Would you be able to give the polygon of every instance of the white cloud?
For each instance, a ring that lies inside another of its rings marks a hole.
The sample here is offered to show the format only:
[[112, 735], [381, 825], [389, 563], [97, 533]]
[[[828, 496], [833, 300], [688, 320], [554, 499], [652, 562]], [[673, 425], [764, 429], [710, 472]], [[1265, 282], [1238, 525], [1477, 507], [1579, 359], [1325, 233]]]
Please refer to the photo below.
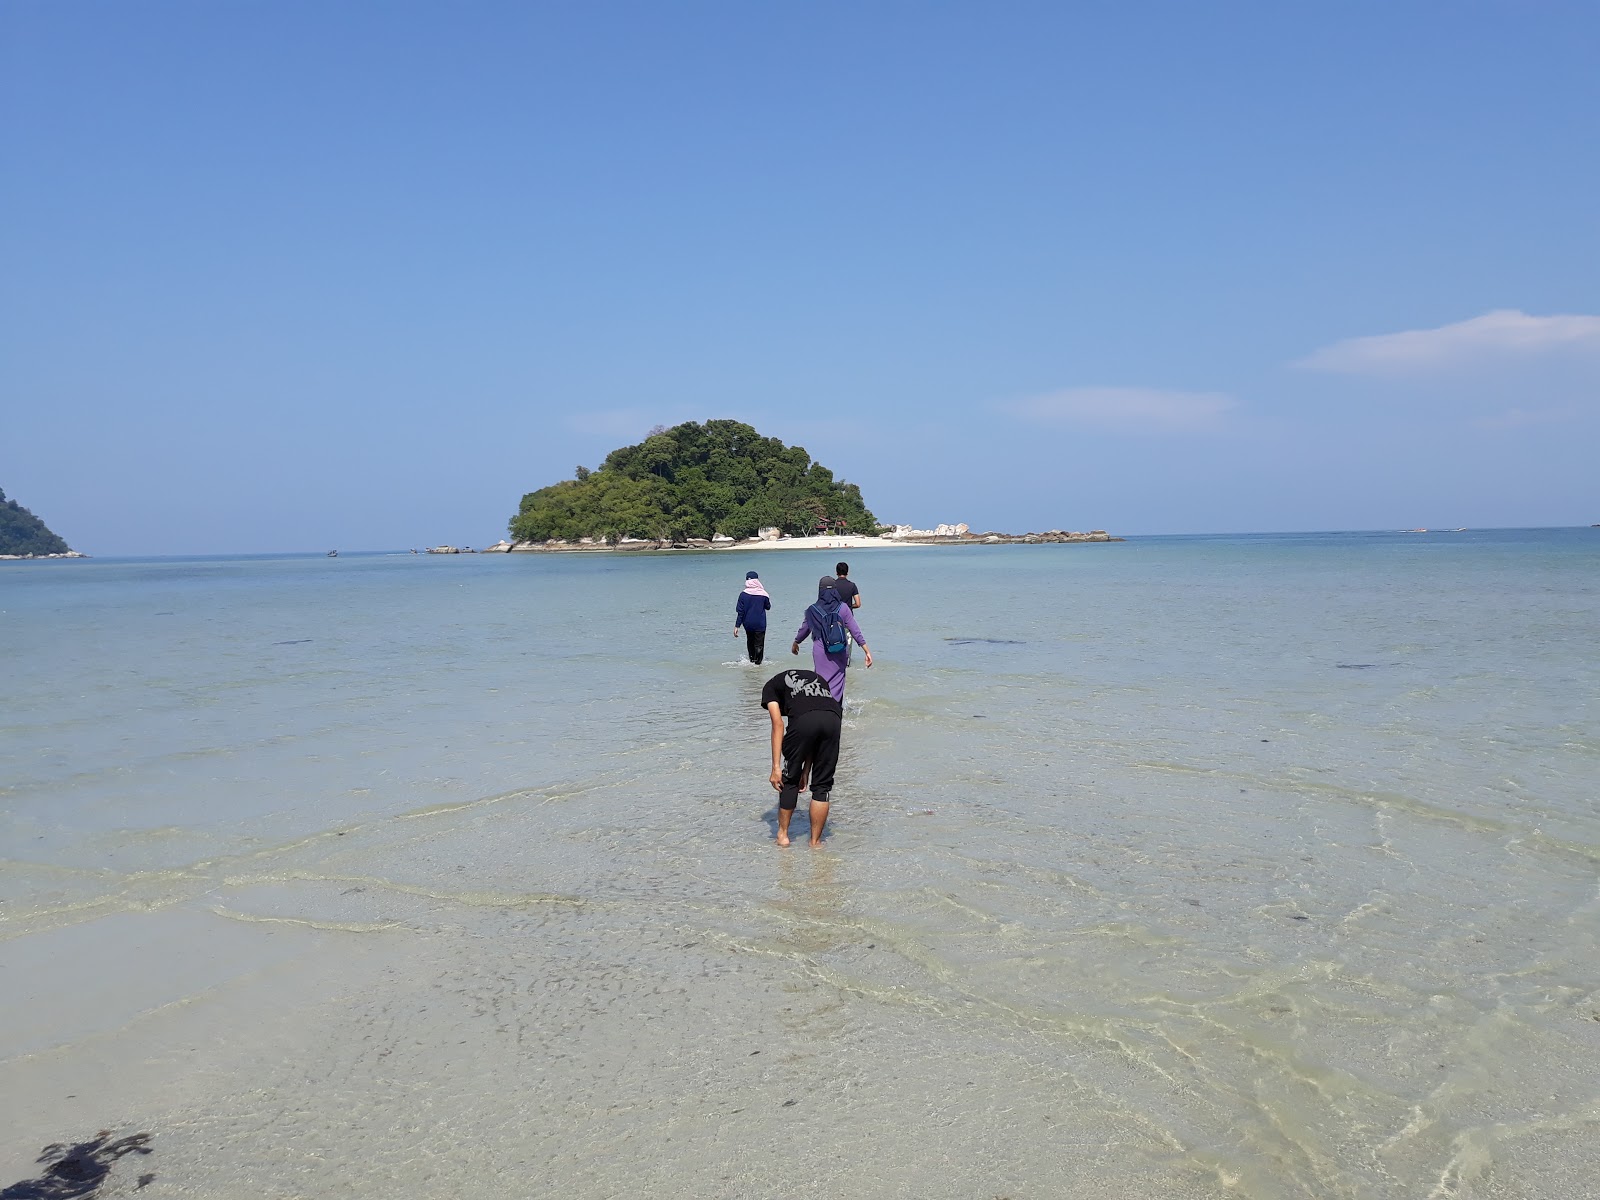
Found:
[[1002, 404], [1000, 408], [1022, 419], [1038, 424], [1082, 427], [1120, 433], [1155, 435], [1206, 431], [1217, 427], [1224, 413], [1236, 406], [1234, 398], [1218, 393], [1175, 391], [1128, 387], [1080, 387]]
[[1532, 316], [1517, 310], [1505, 309], [1441, 327], [1349, 339], [1322, 348], [1293, 364], [1299, 367], [1352, 374], [1399, 374], [1449, 369], [1495, 357], [1524, 357], [1563, 349], [1600, 350], [1600, 316], [1574, 315]]

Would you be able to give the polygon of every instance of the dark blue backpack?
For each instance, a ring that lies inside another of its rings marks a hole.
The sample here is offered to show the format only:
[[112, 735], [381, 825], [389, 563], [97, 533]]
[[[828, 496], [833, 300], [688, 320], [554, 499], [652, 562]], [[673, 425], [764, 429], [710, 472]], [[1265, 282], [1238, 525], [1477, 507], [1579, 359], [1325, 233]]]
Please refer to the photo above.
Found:
[[[819, 602], [813, 605], [809, 611], [814, 638], [823, 644], [826, 651], [831, 654], [840, 653], [847, 649], [849, 643], [847, 628], [839, 617], [837, 606], [830, 616]], [[822, 631], [819, 636], [818, 629]]]

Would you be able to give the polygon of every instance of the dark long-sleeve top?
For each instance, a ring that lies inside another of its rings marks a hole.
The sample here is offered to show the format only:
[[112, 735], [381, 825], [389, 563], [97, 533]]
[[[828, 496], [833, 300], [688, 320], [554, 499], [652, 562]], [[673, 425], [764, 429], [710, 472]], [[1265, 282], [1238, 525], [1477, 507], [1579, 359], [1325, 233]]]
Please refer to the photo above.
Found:
[[751, 632], [764, 632], [767, 627], [767, 612], [771, 606], [770, 597], [742, 591], [738, 596], [735, 629], [742, 627]]

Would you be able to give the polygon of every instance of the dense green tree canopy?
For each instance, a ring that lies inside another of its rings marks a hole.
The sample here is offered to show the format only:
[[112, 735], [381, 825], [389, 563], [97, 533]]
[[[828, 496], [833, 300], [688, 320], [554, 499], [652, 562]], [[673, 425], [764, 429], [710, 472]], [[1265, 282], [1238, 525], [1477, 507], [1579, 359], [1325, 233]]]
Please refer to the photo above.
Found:
[[840, 520], [851, 533], [876, 533], [877, 526], [856, 485], [839, 481], [801, 447], [786, 447], [779, 439], [762, 437], [751, 426], [728, 419], [656, 429], [641, 443], [612, 451], [596, 471], [579, 466], [575, 477], [525, 495], [509, 526], [512, 538], [519, 541], [590, 537], [707, 538], [718, 532], [734, 538], [752, 536], [760, 527], [775, 526], [794, 536], [816, 532], [824, 523], [835, 529]]
[[0, 554], [25, 555], [29, 554], [40, 555], [68, 552], [69, 547], [64, 540], [49, 530], [39, 518], [13, 500], [8, 500], [0, 489]]

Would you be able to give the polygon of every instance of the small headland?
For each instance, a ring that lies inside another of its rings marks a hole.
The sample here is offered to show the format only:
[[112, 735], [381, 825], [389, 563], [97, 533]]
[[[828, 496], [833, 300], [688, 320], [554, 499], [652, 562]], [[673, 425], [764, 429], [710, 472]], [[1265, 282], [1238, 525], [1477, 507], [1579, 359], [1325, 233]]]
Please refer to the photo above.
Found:
[[50, 530], [40, 518], [14, 500], [8, 500], [3, 490], [0, 490], [0, 561], [83, 558], [87, 556], [70, 548], [62, 538]]

